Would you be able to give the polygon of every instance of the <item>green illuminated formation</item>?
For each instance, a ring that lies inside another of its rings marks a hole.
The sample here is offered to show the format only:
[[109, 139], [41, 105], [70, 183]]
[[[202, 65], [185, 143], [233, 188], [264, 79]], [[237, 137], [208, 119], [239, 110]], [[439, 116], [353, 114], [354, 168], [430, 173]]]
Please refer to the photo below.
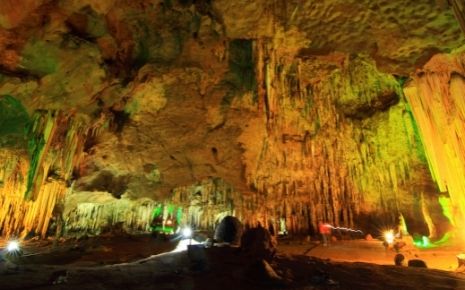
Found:
[[434, 246], [430, 243], [430, 242], [428, 237], [424, 236], [422, 236], [421, 239], [414, 241], [415, 246], [419, 247], [420, 248], [430, 248]]
[[154, 219], [162, 215], [163, 215], [163, 208], [164, 208], [162, 204], [161, 204], [157, 206], [156, 206], [153, 211], [152, 218], [153, 219]]
[[154, 208], [152, 216], [151, 229], [152, 233], [159, 233], [166, 234], [170, 235], [175, 233], [178, 229], [181, 223], [182, 215], [182, 207], [177, 208], [171, 204], [167, 205], [159, 205]]
[[450, 198], [446, 196], [442, 195], [438, 197], [439, 204], [441, 205], [442, 211], [444, 216], [447, 217], [451, 225], [455, 226], [454, 221], [453, 211]]
[[388, 110], [390, 106], [396, 105], [399, 101], [401, 94], [399, 85], [392, 76], [380, 74], [370, 62], [360, 57], [352, 60], [348, 66], [335, 71], [330, 77], [329, 81], [331, 85], [328, 87], [335, 99], [337, 108], [349, 118], [362, 119], [370, 116], [379, 111]]
[[30, 156], [30, 167], [27, 178], [27, 190], [25, 194], [25, 198], [30, 198], [32, 194], [34, 184], [35, 184], [41, 168], [44, 157], [46, 153], [46, 144], [49, 143], [49, 139], [53, 136], [53, 127], [55, 121], [51, 112], [44, 116], [40, 113], [35, 115], [35, 118], [30, 129], [30, 134], [28, 147]]
[[453, 238], [453, 233], [449, 232], [446, 232], [441, 238], [441, 239], [434, 241], [430, 241], [429, 237], [423, 236], [418, 236], [418, 238], [414, 240], [414, 245], [419, 248], [426, 248], [424, 249], [430, 248], [434, 248], [442, 246], [447, 245], [450, 243], [452, 236]]

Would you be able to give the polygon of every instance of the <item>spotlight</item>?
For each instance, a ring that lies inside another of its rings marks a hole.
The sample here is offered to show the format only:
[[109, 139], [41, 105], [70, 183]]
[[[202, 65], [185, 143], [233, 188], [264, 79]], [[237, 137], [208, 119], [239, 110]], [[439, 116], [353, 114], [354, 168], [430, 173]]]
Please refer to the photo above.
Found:
[[19, 252], [20, 250], [19, 243], [16, 241], [12, 241], [8, 242], [8, 243], [6, 248], [7, 252]]
[[187, 227], [182, 230], [182, 234], [184, 238], [191, 238], [192, 234], [192, 229], [188, 227]]
[[394, 242], [394, 238], [395, 238], [393, 230], [389, 230], [389, 231], [384, 232], [384, 236], [385, 240], [388, 244], [392, 244]]

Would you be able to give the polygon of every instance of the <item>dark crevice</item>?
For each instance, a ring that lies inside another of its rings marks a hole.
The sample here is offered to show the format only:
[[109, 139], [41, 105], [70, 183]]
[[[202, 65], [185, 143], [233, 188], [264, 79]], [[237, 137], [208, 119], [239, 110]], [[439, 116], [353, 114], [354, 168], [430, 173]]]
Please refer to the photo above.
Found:
[[110, 111], [111, 112], [113, 116], [112, 123], [112, 130], [117, 133], [121, 133], [124, 128], [124, 127], [130, 120], [130, 114], [122, 110], [116, 110], [111, 108]]

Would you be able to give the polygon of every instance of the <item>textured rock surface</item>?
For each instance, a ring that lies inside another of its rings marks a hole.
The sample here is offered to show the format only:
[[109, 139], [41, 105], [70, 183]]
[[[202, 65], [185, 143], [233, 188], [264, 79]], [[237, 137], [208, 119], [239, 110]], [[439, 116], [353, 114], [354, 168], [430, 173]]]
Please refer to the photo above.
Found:
[[[4, 234], [36, 232], [46, 234], [55, 203], [65, 203], [66, 230], [96, 233], [109, 226], [122, 223], [127, 231], [147, 230], [152, 208], [158, 203], [175, 203], [184, 207], [184, 222], [212, 229], [225, 215], [235, 215], [247, 225], [261, 225], [274, 230], [282, 230], [281, 219], [289, 232], [313, 233], [320, 217], [338, 226], [358, 227], [370, 231], [394, 224], [401, 213], [412, 233], [441, 237], [453, 222], [442, 212], [439, 192], [428, 170], [428, 163], [415, 122], [402, 88], [406, 79], [438, 52], [447, 52], [463, 44], [463, 38], [451, 7], [444, 1], [243, 1], [79, 1], [57, 1], [1, 1], [0, 9], [0, 112], [9, 112], [0, 117], [1, 156], [5, 161], [0, 170], [0, 227]], [[19, 123], [24, 129], [9, 125]]]
[[274, 37], [277, 30], [295, 27], [305, 34], [310, 43], [302, 50], [302, 54], [326, 54], [333, 51], [342, 51], [350, 53], [363, 51], [370, 54], [383, 69], [392, 73], [409, 74], [412, 66], [424, 64], [432, 54], [459, 46], [463, 43], [459, 26], [455, 20], [452, 10], [442, 1], [359, 1], [355, 0], [351, 1], [340, 0], [330, 1], [287, 1], [283, 0], [275, 1], [233, 1], [222, 0], [213, 2], [213, 6], [225, 23], [227, 35], [232, 38], [243, 38]]

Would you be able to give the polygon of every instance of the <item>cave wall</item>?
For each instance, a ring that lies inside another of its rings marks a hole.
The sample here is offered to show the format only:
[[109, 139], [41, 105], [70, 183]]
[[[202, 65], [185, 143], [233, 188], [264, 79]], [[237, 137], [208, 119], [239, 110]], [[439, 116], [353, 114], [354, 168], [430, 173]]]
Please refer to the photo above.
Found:
[[[400, 212], [410, 220], [422, 215], [416, 208], [420, 194], [424, 189], [422, 173], [428, 175], [421, 145], [415, 133], [415, 124], [409, 112], [398, 81], [392, 76], [378, 72], [373, 62], [362, 56], [353, 56], [342, 54], [307, 59], [297, 59], [292, 63], [269, 60], [263, 83], [265, 88], [266, 118], [262, 126], [263, 138], [261, 143], [257, 144], [257, 134], [246, 129], [244, 136], [246, 178], [249, 184], [258, 191], [266, 205], [268, 215], [274, 217], [284, 217], [289, 221], [288, 228], [293, 232], [306, 232], [314, 230], [319, 219], [327, 220], [336, 226], [362, 228], [373, 232], [395, 224]], [[420, 225], [414, 230], [426, 232]], [[270, 49], [274, 54], [278, 49]]]
[[[439, 236], [449, 229], [450, 222], [442, 211], [438, 198], [443, 187], [436, 188], [437, 175], [430, 173], [429, 143], [422, 142], [423, 127], [417, 127], [415, 106], [410, 106], [402, 88], [407, 77], [437, 52], [447, 52], [463, 43], [459, 25], [447, 3], [426, 1], [325, 1], [321, 3], [290, 1], [23, 1], [6, 1], [0, 3], [0, 94], [4, 112], [15, 110], [8, 102], [22, 105], [20, 121], [6, 115], [1, 125], [2, 155], [0, 198], [0, 227], [3, 235], [34, 233], [46, 236], [50, 221], [56, 222], [62, 216], [66, 233], [85, 232], [94, 234], [119, 223], [129, 232], [146, 231], [150, 222], [149, 213], [159, 203], [183, 205], [185, 222], [210, 229], [225, 215], [234, 214], [250, 225], [259, 224], [278, 228], [282, 218], [291, 233], [314, 233], [319, 218], [339, 226], [360, 228], [372, 233], [396, 224], [399, 214], [403, 215], [411, 231], [422, 235]], [[21, 124], [11, 132], [5, 129], [13, 124]]]

